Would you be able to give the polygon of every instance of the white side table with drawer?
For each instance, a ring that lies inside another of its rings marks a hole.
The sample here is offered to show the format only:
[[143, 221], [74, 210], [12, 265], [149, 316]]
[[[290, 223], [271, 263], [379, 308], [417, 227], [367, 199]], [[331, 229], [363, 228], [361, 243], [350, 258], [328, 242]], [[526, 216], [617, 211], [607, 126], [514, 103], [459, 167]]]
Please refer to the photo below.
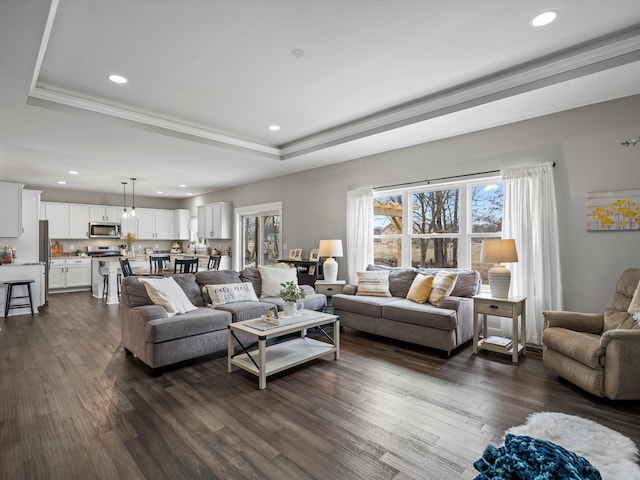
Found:
[[316, 280], [315, 285], [315, 289], [316, 293], [320, 293], [327, 296], [327, 305], [325, 310], [329, 310], [333, 311], [333, 308], [331, 304], [331, 296], [334, 294], [341, 293], [343, 288], [345, 285], [345, 280], [328, 281], [326, 280]]
[[[517, 363], [519, 353], [526, 354], [526, 297], [494, 298], [487, 294], [481, 294], [473, 297], [474, 313], [473, 353], [477, 354], [479, 350], [487, 350], [511, 355], [513, 363]], [[483, 328], [482, 332], [486, 337], [487, 327], [487, 315], [490, 315], [512, 319], [512, 345], [508, 350], [488, 343], [484, 343], [484, 339], [481, 339], [479, 333], [479, 322], [478, 317], [481, 313], [483, 316]], [[518, 324], [518, 317], [520, 317], [520, 327]]]

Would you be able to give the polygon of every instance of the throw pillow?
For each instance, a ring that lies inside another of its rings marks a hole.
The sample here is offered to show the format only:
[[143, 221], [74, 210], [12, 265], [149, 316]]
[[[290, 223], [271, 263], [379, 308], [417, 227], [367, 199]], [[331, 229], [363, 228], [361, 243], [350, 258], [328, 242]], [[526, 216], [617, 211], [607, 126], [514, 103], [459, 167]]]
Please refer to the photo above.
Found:
[[144, 286], [150, 299], [155, 304], [163, 306], [167, 312], [169, 318], [174, 315], [184, 313], [198, 309], [191, 302], [187, 296], [173, 278], [168, 277], [162, 278], [140, 278], [139, 280]]
[[357, 272], [357, 276], [358, 282], [356, 295], [363, 296], [370, 296], [391, 297], [389, 290], [389, 271], [380, 270], [378, 271], [373, 271]]
[[258, 266], [261, 278], [262, 286], [261, 297], [277, 297], [280, 295], [281, 283], [294, 282], [297, 286], [297, 269], [295, 268], [272, 267], [264, 266]]
[[635, 321], [640, 324], [640, 281], [637, 286], [627, 311], [631, 315], [632, 315]]
[[417, 303], [426, 303], [430, 296], [432, 289], [435, 277], [431, 275], [423, 275], [418, 273], [413, 280], [406, 298]]
[[241, 283], [206, 285], [204, 288], [208, 294], [211, 300], [211, 304], [214, 306], [243, 301], [258, 301], [253, 285], [249, 282], [243, 282]]
[[436, 274], [431, 292], [428, 301], [435, 306], [439, 306], [443, 298], [449, 295], [454, 289], [457, 278], [457, 272], [452, 272], [441, 270]]

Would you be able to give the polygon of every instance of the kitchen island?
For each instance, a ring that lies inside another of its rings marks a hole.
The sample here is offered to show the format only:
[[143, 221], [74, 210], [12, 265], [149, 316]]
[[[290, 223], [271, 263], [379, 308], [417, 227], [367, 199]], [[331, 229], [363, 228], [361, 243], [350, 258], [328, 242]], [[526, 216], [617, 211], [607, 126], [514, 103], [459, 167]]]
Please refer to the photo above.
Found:
[[[107, 267], [108, 271], [108, 288], [109, 294], [106, 300], [106, 304], [118, 304], [119, 300], [117, 292], [119, 287], [117, 278], [120, 268], [119, 257], [93, 257], [91, 263], [92, 295], [97, 298], [102, 298], [104, 282], [103, 277], [100, 273], [100, 267]], [[137, 259], [129, 259], [130, 264], [134, 272], [138, 270], [145, 273], [149, 273], [149, 261], [143, 257]]]
[[[0, 311], [4, 312], [6, 292], [6, 286], [1, 282], [12, 280], [24, 280], [33, 279], [34, 283], [31, 286], [31, 290], [34, 312], [38, 312], [40, 307], [45, 304], [45, 271], [43, 263], [35, 261], [17, 261], [14, 263], [0, 265]], [[29, 306], [26, 307], [13, 309], [9, 311], [9, 316], [31, 314]], [[28, 295], [26, 286], [17, 286], [13, 288], [13, 297]]]

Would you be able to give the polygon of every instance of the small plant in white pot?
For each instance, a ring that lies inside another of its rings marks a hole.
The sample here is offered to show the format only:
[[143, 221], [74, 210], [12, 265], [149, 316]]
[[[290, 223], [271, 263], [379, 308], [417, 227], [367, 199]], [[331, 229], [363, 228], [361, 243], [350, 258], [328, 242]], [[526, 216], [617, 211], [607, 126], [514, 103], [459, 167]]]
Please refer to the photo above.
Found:
[[295, 316], [297, 312], [298, 308], [297, 302], [306, 297], [305, 293], [295, 282], [291, 281], [285, 283], [281, 283], [280, 297], [285, 301], [284, 310], [284, 315], [287, 317]]

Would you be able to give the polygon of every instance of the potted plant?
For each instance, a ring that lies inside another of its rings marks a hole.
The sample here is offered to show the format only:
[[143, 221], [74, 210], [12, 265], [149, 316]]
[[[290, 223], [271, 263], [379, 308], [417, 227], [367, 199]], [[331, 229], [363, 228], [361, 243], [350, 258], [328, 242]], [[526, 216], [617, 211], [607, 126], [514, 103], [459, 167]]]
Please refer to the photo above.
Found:
[[286, 317], [295, 316], [298, 310], [297, 303], [300, 300], [306, 297], [305, 293], [295, 282], [291, 281], [289, 282], [281, 283], [280, 297], [284, 300], [285, 304], [284, 309], [284, 316]]

